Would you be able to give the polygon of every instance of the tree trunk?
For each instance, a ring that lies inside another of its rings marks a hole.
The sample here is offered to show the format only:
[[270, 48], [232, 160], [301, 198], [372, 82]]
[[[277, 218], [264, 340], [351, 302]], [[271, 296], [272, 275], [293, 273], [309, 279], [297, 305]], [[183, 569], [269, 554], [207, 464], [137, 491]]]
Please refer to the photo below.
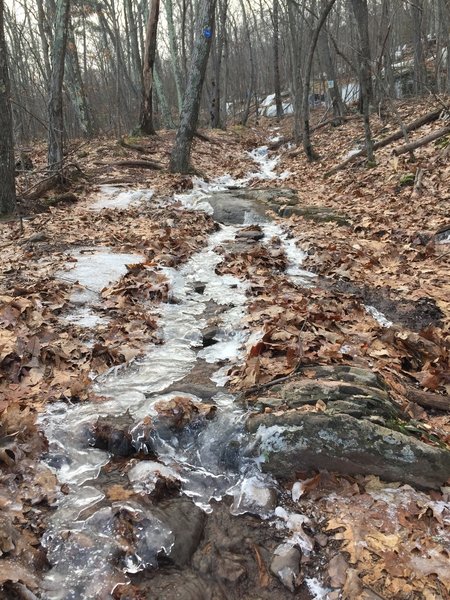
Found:
[[373, 102], [374, 97], [372, 80], [371, 57], [367, 0], [351, 0], [351, 4], [357, 27], [358, 49], [358, 59], [360, 78], [360, 86], [366, 90], [367, 100], [370, 106]]
[[64, 74], [64, 68], [67, 40], [69, 15], [70, 9], [70, 0], [58, 0], [55, 25], [55, 32], [52, 51], [52, 70], [50, 83], [48, 109], [48, 165], [52, 170], [56, 170], [61, 167], [63, 159], [63, 134], [64, 130], [63, 117], [63, 102], [62, 89]]
[[153, 87], [153, 70], [155, 61], [156, 53], [157, 32], [160, 4], [160, 0], [152, 0], [151, 7], [149, 13], [147, 25], [146, 38], [143, 61], [143, 95], [140, 122], [140, 129], [142, 133], [149, 135], [155, 134], [153, 122], [152, 97]]
[[83, 83], [74, 33], [73, 26], [69, 18], [68, 31], [68, 42], [66, 50], [65, 65], [67, 76], [67, 81], [70, 97], [75, 111], [78, 118], [79, 124], [84, 136], [88, 138], [94, 136], [94, 129], [92, 119], [87, 100]]
[[422, 27], [424, 7], [423, 0], [413, 0], [411, 4], [411, 13], [413, 37], [414, 59], [414, 86], [416, 95], [420, 95], [424, 93], [426, 84], [426, 72], [424, 52], [422, 35], [423, 35]]
[[133, 69], [136, 82], [143, 88], [143, 79], [142, 81], [143, 72], [140, 53], [136, 19], [133, 11], [132, 0], [125, 0], [125, 4], [126, 14], [128, 15], [129, 33], [131, 40], [131, 49]]
[[314, 54], [320, 32], [336, 0], [328, 0], [321, 14], [316, 27], [313, 33], [311, 41], [306, 65], [306, 69], [304, 81], [302, 113], [303, 113], [303, 122], [304, 126], [303, 131], [303, 145], [305, 153], [309, 161], [316, 159], [317, 155], [314, 151], [312, 146], [310, 133], [309, 108], [309, 99], [310, 83]]
[[16, 204], [15, 181], [15, 167], [13, 133], [12, 114], [10, 100], [10, 84], [7, 60], [7, 51], [6, 42], [4, 34], [4, 7], [3, 0], [0, 0], [0, 215], [4, 215], [12, 213], [15, 209]]
[[182, 79], [179, 60], [177, 42], [173, 14], [173, 4], [172, 0], [165, 0], [164, 4], [165, 4], [168, 29], [169, 43], [169, 47], [173, 72], [174, 75], [177, 97], [178, 112], [181, 113], [183, 104], [182, 93]]
[[370, 59], [370, 47], [368, 21], [368, 11], [367, 0], [351, 0], [353, 10], [357, 25], [359, 77], [360, 83], [362, 112], [364, 121], [365, 142], [367, 158], [369, 163], [373, 163], [375, 159], [370, 123], [370, 106], [373, 101], [373, 90]]
[[177, 133], [175, 145], [171, 155], [170, 168], [171, 172], [186, 173], [190, 172], [190, 159], [192, 142], [197, 126], [203, 84], [213, 35], [216, 0], [202, 0], [197, 21], [199, 24], [189, 77], [184, 98], [180, 124]]
[[291, 90], [294, 112], [294, 140], [297, 145], [301, 138], [301, 121], [300, 117], [301, 113], [302, 95], [302, 82], [300, 74], [300, 59], [302, 52], [301, 42], [303, 38], [299, 34], [299, 29], [296, 18], [295, 10], [298, 10], [297, 4], [292, 0], [288, 0], [287, 4], [290, 38], [291, 60], [291, 77], [292, 79]]
[[249, 85], [246, 89], [245, 106], [241, 120], [241, 124], [245, 126], [247, 123], [250, 113], [251, 100], [255, 86], [255, 64], [251, 36], [246, 12], [245, 7], [243, 0], [240, 0], [241, 7], [243, 15], [243, 24], [247, 39], [249, 48], [250, 76]]
[[280, 69], [279, 48], [279, 0], [273, 0], [273, 49], [274, 71], [274, 87], [276, 106], [276, 115], [278, 120], [282, 119], [283, 115], [283, 108], [281, 94]]
[[[325, 25], [320, 31], [318, 41], [318, 48], [321, 61], [327, 77], [327, 87], [333, 110], [333, 114], [336, 119], [334, 123], [336, 125], [342, 122], [339, 118], [346, 114], [338, 84], [336, 71], [330, 49], [329, 38], [327, 27]], [[321, 7], [323, 11], [326, 5], [326, 0], [322, 0]]]
[[222, 61], [224, 49], [226, 30], [226, 23], [228, 4], [228, 0], [221, 0], [219, 3], [219, 26], [216, 39], [217, 41], [214, 58], [214, 77], [212, 81], [211, 106], [210, 115], [211, 113], [211, 128], [218, 128], [222, 127], [221, 110], [221, 89], [222, 91], [221, 81]]
[[155, 59], [154, 72], [154, 79], [155, 91], [157, 96], [158, 102], [161, 112], [163, 126], [168, 129], [173, 129], [174, 125], [170, 109], [167, 100], [163, 84], [159, 75], [160, 64], [157, 55]]

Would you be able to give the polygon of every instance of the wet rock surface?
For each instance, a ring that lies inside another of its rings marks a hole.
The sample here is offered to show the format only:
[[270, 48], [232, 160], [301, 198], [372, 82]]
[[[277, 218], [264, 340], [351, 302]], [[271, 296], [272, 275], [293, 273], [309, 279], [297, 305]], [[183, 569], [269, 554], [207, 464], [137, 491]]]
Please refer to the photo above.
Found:
[[268, 214], [271, 210], [282, 217], [288, 217], [292, 215], [298, 215], [316, 222], [334, 222], [339, 225], [349, 225], [347, 217], [328, 208], [311, 205], [300, 205], [297, 192], [288, 188], [273, 188], [253, 189], [235, 189], [211, 193], [206, 199], [213, 209], [213, 216], [216, 221], [227, 224], [244, 224], [250, 214], [256, 214], [261, 219], [269, 219]]
[[[315, 372], [316, 380], [305, 378], [287, 383], [278, 389], [276, 411], [250, 415], [246, 422], [247, 430], [258, 435], [260, 440], [258, 451], [264, 456], [263, 470], [283, 478], [292, 478], [298, 471], [323, 469], [350, 474], [375, 474], [388, 481], [399, 481], [423, 488], [437, 488], [446, 482], [450, 474], [450, 454], [448, 450], [429, 445], [411, 435], [395, 430], [396, 420], [401, 414], [374, 374], [363, 369], [347, 367], [318, 367]], [[320, 412], [305, 411], [311, 405], [319, 406]], [[267, 406], [267, 400], [263, 399], [262, 407]]]
[[321, 279], [321, 285], [327, 289], [332, 289], [340, 293], [351, 294], [361, 299], [364, 304], [373, 306], [392, 322], [397, 323], [409, 328], [413, 331], [417, 332], [431, 325], [439, 325], [443, 314], [433, 299], [425, 297], [415, 301], [400, 300], [395, 297], [391, 289], [374, 289], [367, 286], [361, 286], [354, 282], [342, 281], [333, 282], [327, 279]]
[[[189, 563], [178, 566], [162, 562], [159, 569], [133, 578], [133, 584], [139, 588], [147, 599], [176, 600], [239, 600], [243, 599], [250, 600], [286, 600], [293, 597], [290, 588], [293, 584], [286, 573], [287, 586], [280, 574], [280, 569], [291, 568], [299, 575], [300, 569], [300, 553], [297, 549], [284, 557], [274, 558], [282, 538], [274, 528], [258, 519], [245, 515], [238, 518], [232, 516], [226, 503], [214, 504], [214, 511], [207, 516], [203, 525], [203, 535]], [[305, 600], [312, 598], [305, 585], [301, 586], [300, 578], [296, 590], [296, 597]], [[276, 573], [272, 573], [271, 562], [275, 560]], [[171, 553], [169, 560], [174, 559]]]

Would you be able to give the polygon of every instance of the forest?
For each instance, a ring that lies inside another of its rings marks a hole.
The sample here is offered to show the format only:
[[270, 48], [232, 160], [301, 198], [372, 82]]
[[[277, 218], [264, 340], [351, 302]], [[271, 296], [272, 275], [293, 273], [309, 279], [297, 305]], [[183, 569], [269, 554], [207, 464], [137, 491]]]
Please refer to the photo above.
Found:
[[450, 0], [0, 0], [0, 600], [450, 600]]

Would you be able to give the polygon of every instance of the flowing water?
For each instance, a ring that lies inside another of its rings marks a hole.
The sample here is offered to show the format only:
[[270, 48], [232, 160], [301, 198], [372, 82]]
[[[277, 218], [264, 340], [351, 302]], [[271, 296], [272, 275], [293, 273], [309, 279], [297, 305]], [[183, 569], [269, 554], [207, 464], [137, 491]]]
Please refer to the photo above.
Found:
[[[229, 275], [219, 275], [214, 271], [223, 258], [219, 251], [224, 243], [232, 242], [242, 225], [224, 226], [210, 237], [208, 245], [179, 269], [161, 268], [171, 285], [171, 301], [159, 307], [157, 312], [164, 344], [149, 347], [144, 358], [122, 368], [115, 368], [96, 380], [93, 391], [106, 400], [75, 405], [59, 402], [50, 406], [41, 421], [50, 445], [46, 463], [56, 472], [63, 491], [44, 538], [51, 567], [45, 581], [45, 599], [56, 600], [111, 598], [117, 585], [129, 583], [129, 575], [157, 565], [160, 556], [170, 556], [175, 540], [170, 523], [153, 510], [152, 503], [145, 500], [145, 495], [153, 493], [161, 480], [177, 485], [182, 494], [207, 513], [212, 512], [212, 501], [220, 501], [226, 494], [232, 498], [231, 514], [252, 513], [264, 519], [272, 518], [287, 529], [288, 544], [297, 545], [309, 552], [301, 527], [283, 507], [277, 505], [277, 483], [260, 471], [261, 458], [253, 454], [253, 441], [244, 430], [245, 411], [224, 388], [227, 369], [243, 359], [248, 345], [256, 343], [257, 335], [250, 336], [242, 323], [247, 311], [246, 284]], [[176, 431], [159, 425], [155, 404], [181, 395], [201, 404], [201, 398], [177, 386], [200, 361], [213, 366], [210, 378], [217, 389], [210, 402], [217, 408], [214, 417]], [[133, 448], [147, 459], [124, 461], [119, 484], [125, 483], [144, 498], [143, 502], [108, 493], [107, 473], [112, 454], [92, 446], [92, 430], [99, 418], [125, 420], [131, 432]], [[306, 284], [312, 275], [299, 267], [304, 255], [276, 224], [268, 222], [260, 224], [267, 241], [276, 236], [282, 240], [289, 262], [287, 274], [297, 283]], [[198, 181], [193, 192], [177, 199], [187, 205], [210, 211], [205, 195], [226, 186], [231, 181], [222, 179], [210, 185]], [[220, 308], [214, 345], [203, 348], [202, 332], [208, 325], [208, 311], [211, 304]], [[253, 153], [262, 177], [273, 179], [276, 164], [264, 148]], [[94, 254], [106, 269], [111, 262], [138, 261], [139, 257], [121, 257], [102, 250]], [[91, 281], [80, 253], [77, 268], [70, 277]], [[96, 300], [92, 296], [79, 300], [85, 317], [89, 317], [89, 303]], [[257, 215], [248, 214], [248, 221], [262, 220]], [[89, 291], [95, 295], [100, 289], [98, 284]], [[132, 530], [131, 537], [124, 532], [124, 527]]]

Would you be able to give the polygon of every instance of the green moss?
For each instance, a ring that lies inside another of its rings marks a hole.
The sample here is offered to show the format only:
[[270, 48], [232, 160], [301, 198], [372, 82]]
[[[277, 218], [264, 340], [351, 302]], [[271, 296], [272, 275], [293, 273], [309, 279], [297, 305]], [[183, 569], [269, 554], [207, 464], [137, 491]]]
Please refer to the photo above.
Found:
[[414, 183], [415, 179], [415, 175], [411, 173], [407, 173], [400, 178], [399, 185], [401, 187], [412, 186]]
[[443, 149], [447, 148], [450, 144], [450, 136], [445, 136], [447, 137], [440, 138], [436, 143], [436, 147], [440, 148], [438, 149]]

